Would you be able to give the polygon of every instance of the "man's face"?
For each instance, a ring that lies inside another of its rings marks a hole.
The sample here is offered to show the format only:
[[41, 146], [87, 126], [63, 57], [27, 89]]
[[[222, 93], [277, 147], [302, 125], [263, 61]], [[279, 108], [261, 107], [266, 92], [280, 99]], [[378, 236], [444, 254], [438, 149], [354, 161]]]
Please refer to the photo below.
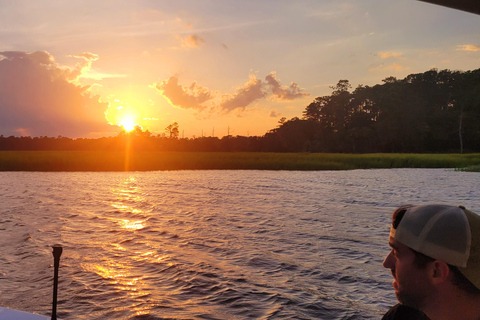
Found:
[[394, 286], [397, 299], [403, 304], [419, 309], [421, 309], [425, 304], [427, 298], [431, 292], [431, 285], [428, 280], [427, 273], [427, 268], [419, 268], [414, 264], [415, 256], [414, 252], [408, 247], [398, 242], [395, 239], [391, 238], [389, 243], [392, 249], [388, 256], [384, 259], [383, 266], [390, 269], [394, 278], [393, 286]]

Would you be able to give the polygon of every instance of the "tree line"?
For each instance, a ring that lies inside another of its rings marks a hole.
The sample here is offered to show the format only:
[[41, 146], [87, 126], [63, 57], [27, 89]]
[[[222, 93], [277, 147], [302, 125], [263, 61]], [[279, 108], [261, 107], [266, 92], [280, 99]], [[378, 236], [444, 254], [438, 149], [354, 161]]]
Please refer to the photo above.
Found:
[[433, 69], [423, 73], [409, 75], [403, 79], [388, 77], [375, 86], [359, 86], [353, 90], [348, 80], [340, 80], [332, 89], [331, 95], [318, 97], [306, 107], [301, 118], [280, 119], [278, 126], [262, 136], [239, 136], [184, 138], [179, 138], [179, 123], [173, 123], [166, 128], [164, 134], [154, 135], [137, 127], [131, 133], [121, 132], [118, 136], [93, 139], [74, 139], [63, 137], [8, 137], [0, 136], [0, 150], [124, 150], [127, 145], [133, 150], [156, 151], [188, 151], [311, 152], [367, 153], [380, 152], [425, 153], [480, 152], [480, 69], [465, 72]]
[[423, 73], [412, 74], [401, 80], [391, 77], [384, 79], [383, 84], [370, 87], [361, 85], [351, 92], [348, 80], [340, 80], [334, 88], [331, 95], [316, 98], [303, 112], [303, 119], [291, 119], [275, 131], [279, 132], [286, 130], [288, 126], [299, 125], [299, 121], [309, 128], [303, 131], [308, 138], [304, 139], [303, 149], [312, 151], [341, 152], [448, 152], [480, 151], [480, 69], [466, 72], [433, 69]]

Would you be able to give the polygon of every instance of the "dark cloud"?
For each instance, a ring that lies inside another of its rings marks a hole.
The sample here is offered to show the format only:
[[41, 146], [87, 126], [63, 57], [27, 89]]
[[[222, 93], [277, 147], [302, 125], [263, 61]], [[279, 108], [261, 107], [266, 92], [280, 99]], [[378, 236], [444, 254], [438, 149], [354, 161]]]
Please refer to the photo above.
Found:
[[[108, 125], [104, 114], [109, 104], [99, 102], [99, 97], [92, 97], [88, 91], [88, 87], [80, 86], [72, 83], [71, 80], [76, 79], [82, 70], [79, 66], [73, 70], [59, 66], [48, 52], [42, 51], [30, 53], [9, 51], [0, 53], [0, 135], [11, 135], [50, 136], [86, 137], [95, 132], [112, 132], [112, 126]], [[91, 55], [87, 62], [93, 60]]]
[[272, 98], [276, 99], [280, 101], [291, 101], [296, 99], [310, 96], [310, 94], [302, 92], [302, 89], [298, 87], [297, 83], [292, 82], [290, 86], [286, 87], [282, 87], [279, 80], [277, 80], [275, 72], [271, 72], [265, 79], [272, 93]]

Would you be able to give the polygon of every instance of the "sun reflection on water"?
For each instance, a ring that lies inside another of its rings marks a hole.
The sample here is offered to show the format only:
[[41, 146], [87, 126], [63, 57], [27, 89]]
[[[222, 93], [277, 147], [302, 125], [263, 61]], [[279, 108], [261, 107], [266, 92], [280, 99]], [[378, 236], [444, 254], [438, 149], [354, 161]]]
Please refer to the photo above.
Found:
[[111, 204], [112, 207], [118, 209], [118, 211], [124, 212], [127, 213], [132, 213], [136, 214], [143, 213], [143, 210], [134, 208], [130, 206], [118, 204], [113, 203], [115, 204]]
[[145, 222], [144, 220], [140, 220], [134, 221], [135, 220], [121, 219], [123, 220], [119, 220], [120, 225], [125, 229], [130, 230], [139, 230], [145, 228]]
[[116, 250], [124, 251], [128, 250], [127, 249], [120, 245], [121, 244], [115, 243], [110, 244], [115, 247]]
[[92, 272], [100, 276], [105, 279], [109, 280], [109, 283], [115, 285], [116, 289], [124, 291], [129, 291], [138, 292], [142, 286], [141, 279], [132, 275], [130, 271], [131, 267], [119, 262], [115, 262], [112, 258], [112, 260], [105, 261], [101, 264], [83, 264], [84, 270]]
[[[140, 262], [143, 261], [150, 263], [157, 263], [164, 262], [170, 256], [166, 255], [159, 255], [157, 252], [153, 251], [149, 251], [147, 252], [136, 252], [136, 254], [134, 257], [135, 260]], [[169, 263], [168, 265], [170, 266], [173, 264]]]
[[112, 231], [127, 231], [122, 233], [113, 232], [114, 236], [110, 241], [90, 243], [95, 247], [100, 247], [105, 253], [100, 261], [93, 259], [82, 263], [83, 270], [96, 274], [102, 278], [110, 285], [114, 285], [117, 290], [122, 292], [132, 298], [132, 304], [112, 308], [116, 311], [128, 310], [133, 311], [138, 315], [148, 314], [154, 306], [148, 300], [144, 302], [144, 297], [150, 295], [150, 287], [143, 275], [138, 268], [138, 263], [159, 263], [168, 257], [157, 253], [148, 243], [144, 243], [133, 251], [129, 244], [131, 232], [137, 232], [147, 227], [147, 220], [146, 209], [148, 204], [145, 196], [134, 175], [119, 181], [117, 186], [110, 188], [111, 199], [108, 203], [111, 209], [105, 214], [104, 219], [110, 222], [105, 226]]
[[[107, 217], [108, 219], [113, 221], [121, 227], [122, 229], [131, 231], [140, 230], [146, 227], [146, 220], [138, 219], [138, 216], [145, 213], [141, 207], [145, 204], [146, 200], [145, 195], [141, 193], [141, 188], [139, 187], [135, 176], [128, 176], [125, 180], [121, 181], [121, 185], [118, 187], [111, 188], [111, 192], [114, 197], [114, 201], [109, 205], [115, 209], [116, 216]], [[135, 217], [129, 217], [129, 215], [135, 215]]]

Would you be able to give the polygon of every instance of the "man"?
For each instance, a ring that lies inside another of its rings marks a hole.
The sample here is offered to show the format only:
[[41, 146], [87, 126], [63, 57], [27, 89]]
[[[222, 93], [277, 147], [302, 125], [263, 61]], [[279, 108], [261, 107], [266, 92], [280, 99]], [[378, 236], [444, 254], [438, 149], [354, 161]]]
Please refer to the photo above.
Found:
[[[412, 312], [416, 309], [421, 310], [432, 320], [480, 320], [480, 216], [464, 208], [444, 205], [426, 205], [424, 206], [408, 206], [397, 209], [393, 215], [389, 243], [392, 249], [383, 264], [385, 268], [389, 268], [394, 278], [393, 284], [397, 298], [402, 306]], [[418, 319], [413, 317], [392, 316], [392, 309], [383, 319]], [[414, 315], [421, 319], [422, 315]]]

